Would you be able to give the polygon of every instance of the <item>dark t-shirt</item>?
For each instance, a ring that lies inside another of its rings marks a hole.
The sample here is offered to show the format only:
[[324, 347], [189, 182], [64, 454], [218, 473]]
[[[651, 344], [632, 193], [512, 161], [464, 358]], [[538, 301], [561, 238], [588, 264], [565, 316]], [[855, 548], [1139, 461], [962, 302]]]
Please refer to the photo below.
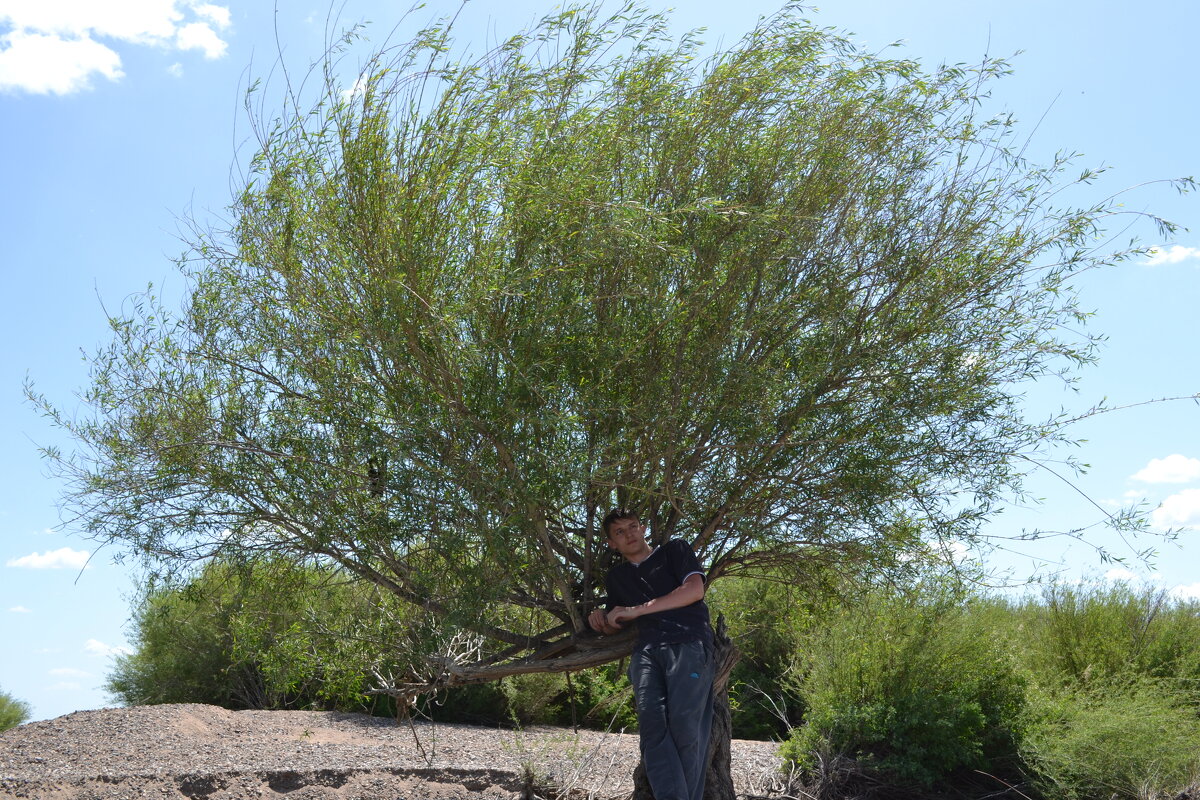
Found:
[[[609, 572], [606, 581], [610, 610], [613, 606], [636, 606], [669, 593], [680, 586], [688, 575], [695, 573], [705, 575], [690, 545], [679, 539], [675, 539], [656, 549], [638, 565], [624, 560]], [[638, 630], [638, 647], [654, 644], [679, 643], [698, 640], [711, 643], [712, 636], [708, 610], [705, 601], [701, 600], [685, 607], [644, 615], [635, 620]]]

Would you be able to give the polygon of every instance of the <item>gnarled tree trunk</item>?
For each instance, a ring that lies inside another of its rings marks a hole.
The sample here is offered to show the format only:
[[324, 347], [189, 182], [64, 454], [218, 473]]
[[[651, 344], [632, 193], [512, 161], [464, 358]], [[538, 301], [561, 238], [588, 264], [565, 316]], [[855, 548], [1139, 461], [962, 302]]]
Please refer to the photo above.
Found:
[[[371, 693], [391, 695], [401, 700], [403, 705], [422, 693], [438, 689], [492, 681], [511, 675], [556, 672], [571, 672], [596, 666], [628, 656], [632, 652], [636, 639], [636, 628], [630, 625], [626, 630], [611, 636], [595, 635], [590, 632], [571, 634], [543, 644], [526, 657], [498, 663], [441, 664], [439, 675], [432, 679], [404, 682], [376, 673], [377, 686]], [[731, 770], [731, 712], [728, 693], [728, 678], [740, 655], [728, 635], [725, 622], [722, 615], [717, 621], [714, 638], [713, 718], [709, 741], [704, 800], [736, 800]], [[634, 790], [631, 800], [653, 800], [653, 794], [646, 776], [644, 764], [640, 760], [634, 772]], [[545, 639], [556, 629], [532, 640]]]

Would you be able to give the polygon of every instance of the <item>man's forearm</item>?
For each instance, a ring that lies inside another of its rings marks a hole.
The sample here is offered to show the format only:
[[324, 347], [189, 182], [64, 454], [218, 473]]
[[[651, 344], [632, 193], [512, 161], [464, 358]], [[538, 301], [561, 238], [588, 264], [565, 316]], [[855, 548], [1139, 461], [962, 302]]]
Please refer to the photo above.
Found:
[[683, 584], [667, 594], [651, 600], [637, 606], [625, 607], [623, 613], [621, 608], [613, 610], [622, 619], [631, 619], [648, 614], [657, 613], [684, 607], [695, 603], [703, 599], [705, 592], [705, 584], [703, 578], [698, 574], [693, 574], [686, 579]]

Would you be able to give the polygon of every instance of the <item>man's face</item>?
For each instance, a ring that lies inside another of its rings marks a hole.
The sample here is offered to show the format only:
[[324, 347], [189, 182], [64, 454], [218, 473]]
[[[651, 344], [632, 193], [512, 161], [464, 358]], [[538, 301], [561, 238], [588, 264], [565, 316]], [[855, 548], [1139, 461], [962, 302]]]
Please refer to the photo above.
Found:
[[625, 518], [613, 521], [609, 526], [608, 533], [609, 545], [624, 556], [637, 555], [645, 549], [645, 525], [635, 518]]

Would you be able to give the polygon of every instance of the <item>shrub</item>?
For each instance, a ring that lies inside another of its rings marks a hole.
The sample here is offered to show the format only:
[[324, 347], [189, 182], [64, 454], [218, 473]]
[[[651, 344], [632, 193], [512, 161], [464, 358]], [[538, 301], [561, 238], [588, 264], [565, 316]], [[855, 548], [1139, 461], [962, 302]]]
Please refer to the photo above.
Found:
[[[188, 702], [207, 703], [229, 708], [319, 708], [394, 714], [397, 706], [391, 698], [367, 695], [373, 667], [402, 676], [429, 653], [448, 657], [469, 646], [411, 606], [365, 583], [353, 581], [332, 568], [291, 564], [281, 560], [261, 559], [247, 563], [212, 562], [180, 584], [150, 586], [135, 611], [132, 636], [135, 652], [119, 657], [105, 684], [109, 692], [125, 705]], [[518, 676], [496, 684], [460, 687], [417, 700], [419, 712], [437, 719], [496, 725], [509, 723], [578, 724], [594, 727], [636, 725], [624, 672], [614, 663], [573, 676], [569, 685], [563, 674]], [[546, 621], [539, 618], [527, 622], [540, 630]]]
[[716, 583], [705, 598], [714, 615], [724, 614], [731, 637], [741, 654], [729, 678], [729, 691], [732, 714], [732, 733], [735, 738], [768, 739], [786, 736], [791, 726], [800, 723], [802, 703], [798, 693], [789, 678], [798, 644], [808, 627], [814, 624], [812, 599], [791, 582], [730, 577]]
[[410, 624], [398, 601], [362, 584], [349, 583], [335, 570], [265, 559], [243, 564], [212, 562], [181, 585], [151, 586], [134, 612], [132, 639], [136, 651], [118, 658], [105, 686], [116, 699], [126, 705], [198, 701], [235, 709], [312, 707], [363, 710], [374, 705], [364, 685], [372, 665], [396, 666], [386, 659], [403, 658], [414, 637], [422, 640], [413, 646], [427, 646], [434, 635]]
[[1194, 701], [1163, 683], [1143, 680], [1131, 684], [1117, 683], [1087, 692], [1078, 690], [1045, 694], [1029, 703], [1029, 719], [1021, 744], [1021, 756], [1033, 771], [1039, 788], [1049, 800], [1087, 800], [1100, 797], [1146, 800], [1176, 796], [1200, 778], [1200, 721]]
[[798, 688], [807, 708], [804, 725], [794, 730], [780, 752], [802, 768], [814, 767], [814, 753], [851, 755], [863, 767], [891, 779], [928, 786], [965, 767], [978, 767], [1015, 752], [1014, 730], [1023, 703], [1024, 685], [1006, 643], [978, 626], [962, 593], [949, 582], [934, 580], [903, 590], [873, 590], [857, 605], [833, 613], [826, 627], [814, 630], [805, 645], [807, 665]]
[[1172, 603], [1164, 589], [1153, 587], [1136, 588], [1126, 583], [1111, 585], [1050, 585], [1039, 602], [1029, 601], [1017, 610], [1029, 649], [1025, 659], [1041, 684], [1048, 686], [1078, 686], [1094, 682], [1102, 684], [1138, 677], [1200, 681], [1200, 620], [1195, 603]]
[[31, 715], [31, 707], [27, 702], [17, 699], [5, 692], [0, 691], [0, 732], [19, 726], [28, 720]]

